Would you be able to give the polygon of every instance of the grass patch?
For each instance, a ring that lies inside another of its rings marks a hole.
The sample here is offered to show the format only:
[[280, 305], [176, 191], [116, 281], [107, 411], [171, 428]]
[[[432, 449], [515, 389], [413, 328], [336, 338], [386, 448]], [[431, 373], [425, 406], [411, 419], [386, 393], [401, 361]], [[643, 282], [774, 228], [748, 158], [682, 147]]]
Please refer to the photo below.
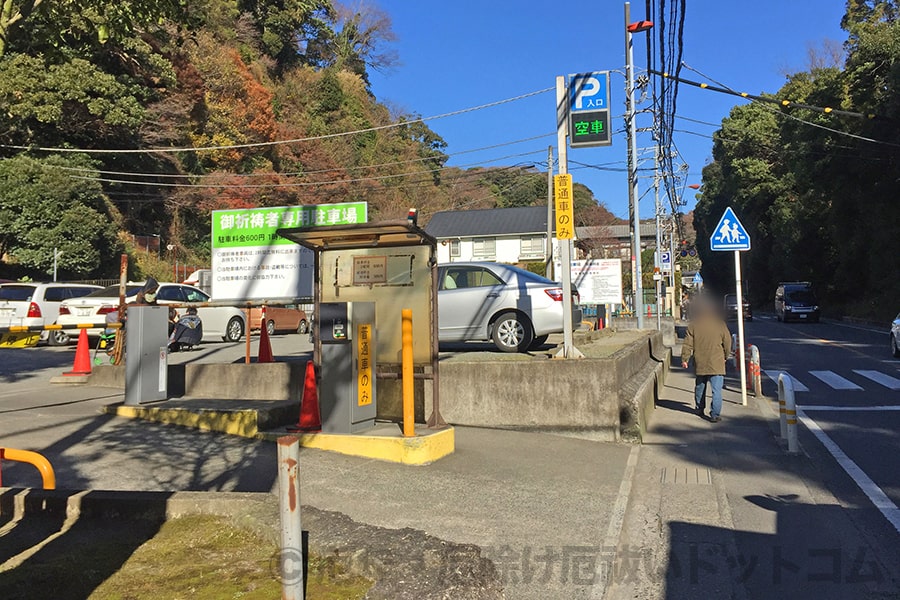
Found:
[[[277, 547], [262, 536], [232, 524], [227, 518], [212, 516], [189, 516], [171, 520], [163, 524], [156, 533], [146, 532], [141, 544], [139, 528], [119, 528], [72, 546], [68, 551], [44, 558], [38, 555], [0, 576], [0, 598], [43, 598], [82, 597], [97, 600], [177, 599], [216, 600], [265, 600], [281, 597], [281, 584], [278, 578]], [[309, 562], [307, 597], [316, 600], [347, 600], [363, 598], [373, 582], [347, 574], [340, 564], [330, 559], [311, 556]]]

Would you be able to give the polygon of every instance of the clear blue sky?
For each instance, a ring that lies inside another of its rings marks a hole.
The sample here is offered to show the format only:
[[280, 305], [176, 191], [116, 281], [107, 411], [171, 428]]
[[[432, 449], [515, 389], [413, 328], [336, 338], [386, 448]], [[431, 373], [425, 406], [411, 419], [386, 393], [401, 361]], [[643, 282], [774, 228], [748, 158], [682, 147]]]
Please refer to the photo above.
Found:
[[[571, 0], [559, 2], [492, 0], [439, 2], [406, 0], [373, 0], [393, 21], [400, 64], [386, 73], [373, 73], [370, 80], [377, 99], [427, 117], [495, 101], [554, 86], [555, 76], [594, 70], [624, 70], [624, 4], [605, 0]], [[845, 8], [845, 0], [760, 0], [748, 1], [688, 0], [686, 13], [683, 60], [689, 65], [741, 92], [775, 92], [784, 82], [784, 73], [806, 69], [808, 46], [819, 46], [825, 38], [844, 42], [846, 35], [838, 26]], [[432, 121], [428, 124], [448, 142], [448, 154], [555, 132], [554, 93], [550, 92], [531, 98], [458, 116]], [[547, 145], [555, 145], [555, 136], [452, 158], [449, 164], [463, 166], [475, 163], [487, 166], [545, 162]], [[615, 215], [628, 217], [626, 174], [569, 166], [575, 181], [588, 185]], [[679, 116], [718, 123], [740, 99], [681, 85], [677, 102]], [[688, 182], [700, 184], [702, 167], [711, 159], [711, 139], [678, 132], [674, 140], [690, 169]], [[570, 150], [569, 160], [625, 168], [625, 134], [615, 134], [612, 147]], [[624, 76], [612, 72], [610, 105], [614, 116], [613, 131], [623, 129]], [[678, 119], [675, 128], [710, 135], [716, 128]], [[640, 68], [647, 65], [642, 34], [635, 34], [635, 64]], [[653, 217], [652, 193], [641, 200], [641, 218]], [[632, 21], [644, 18], [644, 1], [632, 2]], [[651, 146], [650, 133], [639, 134], [638, 146]], [[694, 208], [693, 192], [688, 189], [686, 211]], [[530, 155], [489, 162], [504, 156], [534, 151]], [[683, 70], [682, 77], [702, 81], [698, 74]], [[637, 127], [650, 126], [651, 118], [646, 114]], [[651, 181], [640, 180], [642, 194]]]

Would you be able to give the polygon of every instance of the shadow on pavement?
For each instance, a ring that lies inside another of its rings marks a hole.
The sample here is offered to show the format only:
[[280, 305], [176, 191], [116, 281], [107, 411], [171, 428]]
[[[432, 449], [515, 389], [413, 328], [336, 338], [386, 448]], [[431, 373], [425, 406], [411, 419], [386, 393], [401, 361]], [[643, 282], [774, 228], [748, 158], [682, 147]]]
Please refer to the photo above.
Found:
[[[152, 502], [144, 499], [136, 509], [138, 517], [122, 519], [120, 515], [99, 513], [80, 517], [73, 521], [66, 519], [67, 492], [61, 492], [52, 497], [39, 500], [40, 506], [30, 506], [24, 518], [13, 523], [7, 522], [0, 546], [0, 564], [6, 563], [0, 582], [0, 597], [7, 599], [50, 600], [60, 598], [86, 598], [121, 567], [140, 546], [155, 536], [166, 519], [166, 494], [158, 494]], [[14, 495], [22, 490], [9, 489], [0, 494], [0, 503], [5, 518], [11, 510]], [[90, 503], [90, 492], [81, 499], [81, 504]]]
[[738, 531], [683, 522], [669, 523], [670, 542], [665, 573], [667, 599], [711, 597], [784, 598], [821, 600], [834, 599], [897, 598], [898, 588], [884, 562], [886, 557], [879, 556], [862, 540], [845, 534], [846, 510], [840, 506], [797, 503], [793, 497], [745, 496], [745, 500], [773, 513], [776, 521], [776, 534]]

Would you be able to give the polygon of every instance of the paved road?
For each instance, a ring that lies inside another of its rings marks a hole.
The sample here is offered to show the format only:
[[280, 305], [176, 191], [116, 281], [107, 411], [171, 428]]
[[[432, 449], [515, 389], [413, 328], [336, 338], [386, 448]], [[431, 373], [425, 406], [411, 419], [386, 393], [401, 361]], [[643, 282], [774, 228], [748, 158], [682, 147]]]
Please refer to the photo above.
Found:
[[[793, 381], [798, 405], [802, 410], [801, 442], [804, 448], [826, 468], [830, 466], [839, 469], [832, 482], [849, 502], [857, 502], [865, 506], [877, 505], [885, 521], [879, 527], [900, 532], [900, 458], [897, 452], [900, 441], [900, 362], [889, 354], [887, 331], [837, 323], [781, 323], [770, 317], [763, 316], [746, 327], [747, 342], [756, 344], [761, 351], [765, 394], [777, 398], [777, 375], [782, 371], [789, 373]], [[872, 523], [877, 532], [879, 524]]]

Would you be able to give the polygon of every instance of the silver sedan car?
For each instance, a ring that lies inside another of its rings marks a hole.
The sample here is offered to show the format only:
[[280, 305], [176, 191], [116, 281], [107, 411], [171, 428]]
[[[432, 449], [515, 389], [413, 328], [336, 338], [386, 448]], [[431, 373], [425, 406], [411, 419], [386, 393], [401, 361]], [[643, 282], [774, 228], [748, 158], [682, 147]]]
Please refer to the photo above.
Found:
[[[520, 352], [543, 345], [551, 333], [563, 333], [563, 290], [558, 283], [517, 267], [497, 263], [461, 262], [440, 265], [438, 302], [439, 320], [439, 341], [444, 342], [483, 341], [492, 340], [499, 350], [507, 352]], [[577, 306], [578, 300], [577, 291], [573, 290], [573, 327], [578, 327], [582, 320], [582, 311]]]

